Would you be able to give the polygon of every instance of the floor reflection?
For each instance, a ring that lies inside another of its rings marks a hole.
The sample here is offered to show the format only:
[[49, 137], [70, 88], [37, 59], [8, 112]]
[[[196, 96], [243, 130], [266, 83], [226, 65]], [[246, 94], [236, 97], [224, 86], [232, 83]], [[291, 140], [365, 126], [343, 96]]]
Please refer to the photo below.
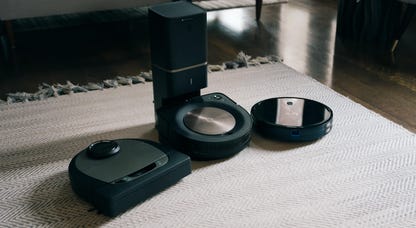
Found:
[[255, 22], [252, 12], [246, 9], [237, 9], [209, 12], [208, 15], [208, 34], [216, 34], [216, 37], [209, 37], [210, 49], [215, 52], [217, 48], [233, 48], [235, 53], [231, 53], [227, 58], [232, 57], [239, 51], [243, 50], [250, 55], [256, 56], [273, 54], [282, 57], [286, 64], [305, 74], [313, 75], [326, 85], [331, 86], [333, 81], [332, 77], [335, 45], [336, 29], [336, 12], [320, 15], [301, 5], [293, 4], [282, 4], [264, 7], [264, 13], [273, 15], [272, 19], [263, 20], [258, 23]]
[[280, 13], [278, 14], [280, 23], [279, 25], [280, 31], [276, 34], [278, 41], [276, 48], [285, 61], [285, 62], [289, 64], [293, 62], [296, 64], [298, 70], [302, 72], [306, 72], [308, 67], [308, 45], [310, 37], [309, 25], [310, 23], [310, 17], [309, 12], [303, 11], [299, 8], [294, 8], [282, 7], [279, 11]]
[[245, 11], [237, 9], [230, 9], [232, 10], [215, 11], [209, 12], [207, 15], [207, 22], [210, 23], [213, 21], [217, 20], [217, 24], [224, 27], [234, 33], [241, 33], [246, 30], [249, 26], [246, 24], [244, 19], [250, 16], [247, 11]]

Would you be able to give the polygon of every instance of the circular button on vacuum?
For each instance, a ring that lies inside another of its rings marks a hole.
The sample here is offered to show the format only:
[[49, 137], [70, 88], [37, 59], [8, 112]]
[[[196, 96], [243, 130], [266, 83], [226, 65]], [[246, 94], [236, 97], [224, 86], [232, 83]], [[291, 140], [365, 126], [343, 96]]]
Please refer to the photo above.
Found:
[[104, 140], [102, 141], [98, 141], [91, 144], [89, 146], [87, 150], [87, 155], [92, 158], [97, 159], [107, 158], [116, 154], [120, 151], [120, 147], [117, 142], [108, 140]]
[[223, 97], [217, 94], [216, 94], [212, 96], [214, 97], [213, 98], [217, 100], [221, 100], [222, 98]]

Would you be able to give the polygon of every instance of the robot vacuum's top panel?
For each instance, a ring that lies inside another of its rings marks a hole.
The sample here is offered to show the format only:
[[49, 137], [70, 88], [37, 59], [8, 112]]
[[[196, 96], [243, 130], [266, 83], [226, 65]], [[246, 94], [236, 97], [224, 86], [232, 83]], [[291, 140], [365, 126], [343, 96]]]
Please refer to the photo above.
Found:
[[283, 126], [292, 127], [301, 127], [301, 128], [318, 125], [323, 123], [329, 120], [332, 116], [332, 111], [326, 106], [318, 102], [311, 100], [299, 98], [272, 98], [260, 102], [253, 106], [252, 114], [256, 117], [257, 120], [272, 124]]
[[225, 134], [233, 129], [236, 125], [236, 121], [233, 115], [227, 111], [219, 108], [211, 107], [200, 107], [194, 109], [190, 111], [184, 116], [183, 120], [186, 127], [193, 131], [197, 133], [208, 135], [221, 135]]
[[76, 161], [76, 165], [82, 173], [108, 183], [111, 183], [119, 179], [136, 173], [150, 166], [157, 168], [167, 163], [168, 159], [167, 155], [157, 148], [149, 144], [139, 140], [127, 139], [121, 140], [114, 140], [121, 148], [117, 154], [103, 159], [93, 159], [89, 158], [87, 153], [88, 149], [85, 150], [80, 153]]

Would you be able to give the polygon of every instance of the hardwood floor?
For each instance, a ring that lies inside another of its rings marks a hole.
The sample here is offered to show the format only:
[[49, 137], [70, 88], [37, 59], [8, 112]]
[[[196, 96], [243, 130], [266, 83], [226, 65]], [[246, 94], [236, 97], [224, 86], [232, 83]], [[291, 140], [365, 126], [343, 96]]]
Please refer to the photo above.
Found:
[[[352, 45], [343, 43], [336, 35], [337, 2], [333, 0], [291, 0], [286, 4], [263, 6], [261, 23], [255, 21], [255, 8], [251, 7], [208, 12], [208, 62], [214, 65], [232, 59], [241, 50], [252, 56], [260, 56], [274, 54], [281, 56], [286, 64], [300, 72], [309, 75], [339, 92], [392, 120], [416, 133], [416, 43], [416, 16], [412, 21], [408, 29], [404, 34], [394, 55], [384, 54], [370, 50], [359, 49]], [[22, 32], [16, 32], [17, 50], [17, 65], [11, 68], [0, 62], [0, 98], [4, 99], [6, 93], [18, 91], [35, 92], [39, 83], [63, 83], [68, 80], [78, 84], [103, 80], [119, 75], [133, 75], [150, 68], [147, 19], [143, 17], [128, 21], [83, 25], [53, 29]]]

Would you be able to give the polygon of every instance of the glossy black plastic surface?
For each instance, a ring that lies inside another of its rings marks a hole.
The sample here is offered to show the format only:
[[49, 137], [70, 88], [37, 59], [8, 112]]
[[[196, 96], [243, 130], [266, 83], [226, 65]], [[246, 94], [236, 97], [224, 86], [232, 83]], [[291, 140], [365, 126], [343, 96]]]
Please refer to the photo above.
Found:
[[255, 128], [258, 132], [267, 137], [287, 141], [307, 141], [319, 139], [330, 131], [332, 127], [332, 122], [333, 112], [328, 106], [316, 101], [308, 99], [293, 97], [279, 97], [265, 100], [259, 102], [252, 107], [251, 113], [255, 122]]

